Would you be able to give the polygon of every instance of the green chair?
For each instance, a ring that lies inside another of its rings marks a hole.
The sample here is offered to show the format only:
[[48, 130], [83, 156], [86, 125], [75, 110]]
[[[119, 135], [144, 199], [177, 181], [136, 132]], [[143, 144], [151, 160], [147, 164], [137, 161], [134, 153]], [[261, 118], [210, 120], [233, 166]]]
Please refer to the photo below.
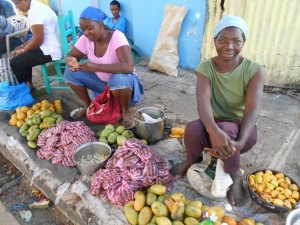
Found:
[[[76, 32], [76, 28], [74, 22], [73, 15], [72, 11], [68, 11], [68, 14], [65, 16], [59, 16], [58, 19], [60, 35], [60, 38], [62, 46], [63, 58], [59, 60], [52, 61], [53, 64], [55, 69], [56, 75], [49, 75], [47, 69], [46, 64], [41, 65], [41, 71], [43, 78], [47, 94], [51, 94], [53, 89], [68, 89], [72, 91], [72, 93], [73, 93], [72, 89], [68, 86], [63, 84], [64, 79], [62, 71], [66, 67], [65, 62], [66, 56], [68, 53], [72, 45], [74, 45], [77, 40]], [[54, 81], [58, 81], [58, 84], [55, 84], [51, 85]]]

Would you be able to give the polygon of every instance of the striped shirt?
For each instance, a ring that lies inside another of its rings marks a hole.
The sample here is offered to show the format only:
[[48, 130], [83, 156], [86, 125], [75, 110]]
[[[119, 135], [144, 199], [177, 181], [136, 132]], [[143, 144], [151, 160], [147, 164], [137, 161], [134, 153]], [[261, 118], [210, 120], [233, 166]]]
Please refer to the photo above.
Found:
[[7, 21], [7, 19], [2, 16], [0, 16], [0, 38], [3, 38], [8, 34], [15, 32], [15, 29], [13, 25]]

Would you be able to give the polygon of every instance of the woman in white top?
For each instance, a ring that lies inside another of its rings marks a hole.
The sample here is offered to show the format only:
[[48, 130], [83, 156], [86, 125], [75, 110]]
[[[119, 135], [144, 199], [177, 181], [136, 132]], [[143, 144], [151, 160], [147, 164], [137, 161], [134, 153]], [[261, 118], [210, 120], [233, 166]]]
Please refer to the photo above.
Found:
[[28, 11], [28, 18], [32, 33], [32, 38], [19, 47], [15, 49], [15, 57], [11, 61], [11, 67], [19, 82], [25, 82], [32, 89], [34, 88], [32, 82], [32, 67], [43, 64], [49, 62], [53, 60], [57, 60], [61, 59], [62, 55], [61, 46], [59, 35], [58, 19], [56, 15], [52, 9], [40, 2], [36, 0], [12, 0], [12, 1], [18, 9], [24, 12]]

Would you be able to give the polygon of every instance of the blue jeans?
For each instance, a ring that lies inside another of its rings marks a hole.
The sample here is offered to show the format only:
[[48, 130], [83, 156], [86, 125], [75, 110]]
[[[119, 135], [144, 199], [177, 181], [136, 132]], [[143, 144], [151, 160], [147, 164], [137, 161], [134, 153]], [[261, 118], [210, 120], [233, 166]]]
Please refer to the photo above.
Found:
[[[102, 81], [94, 72], [86, 72], [79, 70], [75, 72], [72, 71], [67, 67], [64, 73], [65, 83], [71, 83], [77, 86], [83, 86], [94, 92], [97, 95], [103, 92], [107, 84], [111, 91], [115, 90], [129, 88], [133, 91], [132, 97], [130, 105], [135, 105], [139, 101], [141, 93], [143, 95], [143, 88], [138, 78], [135, 74], [112, 74], [107, 82]], [[137, 81], [140, 85], [136, 85]]]

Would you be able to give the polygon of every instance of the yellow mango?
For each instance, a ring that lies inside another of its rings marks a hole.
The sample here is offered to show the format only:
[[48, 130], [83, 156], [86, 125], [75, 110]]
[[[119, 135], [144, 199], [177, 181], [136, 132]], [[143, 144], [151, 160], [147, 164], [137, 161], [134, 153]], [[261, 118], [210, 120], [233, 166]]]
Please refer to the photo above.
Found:
[[140, 211], [144, 206], [145, 205], [146, 197], [144, 193], [140, 191], [136, 191], [134, 195], [134, 208], [136, 211]]
[[184, 224], [187, 225], [199, 225], [199, 221], [196, 219], [192, 217], [186, 217], [184, 220]]
[[165, 217], [157, 217], [156, 220], [156, 224], [159, 225], [172, 225], [172, 224], [169, 218]]
[[161, 184], [156, 184], [152, 185], [150, 188], [149, 187], [147, 191], [149, 194], [149, 192], [153, 193], [157, 195], [165, 195], [167, 191], [167, 190], [166, 186], [165, 186]]
[[152, 215], [152, 211], [150, 207], [146, 206], [142, 208], [138, 216], [138, 224], [141, 225], [146, 225], [151, 221]]
[[156, 201], [152, 203], [151, 208], [153, 213], [158, 216], [168, 216], [168, 211], [167, 206], [160, 202]]

